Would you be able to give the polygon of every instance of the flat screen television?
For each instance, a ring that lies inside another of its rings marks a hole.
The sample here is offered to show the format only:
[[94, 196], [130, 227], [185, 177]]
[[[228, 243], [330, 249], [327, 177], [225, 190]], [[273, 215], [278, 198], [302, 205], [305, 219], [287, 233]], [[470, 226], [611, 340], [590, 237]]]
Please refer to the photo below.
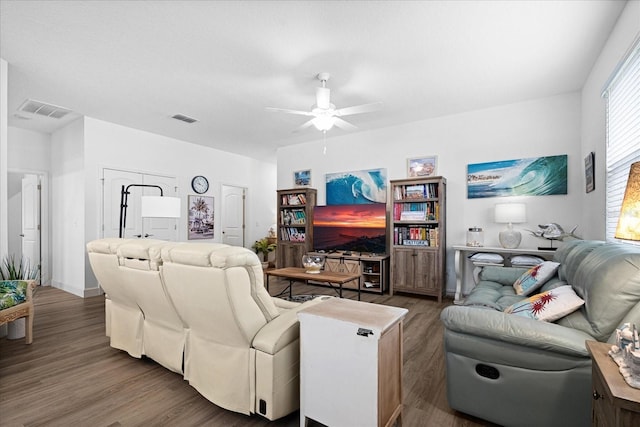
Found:
[[313, 231], [314, 250], [327, 252], [346, 251], [361, 253], [369, 253], [382, 254], [387, 253], [386, 204], [382, 203], [374, 204], [338, 205], [314, 206]]

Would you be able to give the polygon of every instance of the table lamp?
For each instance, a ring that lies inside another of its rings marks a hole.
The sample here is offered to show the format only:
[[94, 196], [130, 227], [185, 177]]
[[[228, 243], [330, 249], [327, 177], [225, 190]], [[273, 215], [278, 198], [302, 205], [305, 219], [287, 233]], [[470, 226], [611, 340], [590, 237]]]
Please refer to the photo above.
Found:
[[499, 232], [499, 240], [502, 247], [509, 249], [515, 249], [520, 245], [522, 234], [518, 231], [513, 229], [513, 223], [522, 223], [526, 222], [526, 205], [522, 203], [504, 203], [495, 205], [494, 220], [497, 223], [507, 223], [507, 229]]
[[615, 238], [636, 241], [640, 241], [640, 162], [636, 162], [631, 165], [628, 179], [615, 234]]

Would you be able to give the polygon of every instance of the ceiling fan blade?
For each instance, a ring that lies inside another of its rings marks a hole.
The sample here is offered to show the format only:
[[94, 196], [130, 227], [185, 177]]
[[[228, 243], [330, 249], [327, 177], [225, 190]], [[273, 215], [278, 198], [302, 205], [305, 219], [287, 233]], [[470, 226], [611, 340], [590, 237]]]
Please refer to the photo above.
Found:
[[296, 133], [301, 131], [313, 125], [313, 120], [315, 119], [311, 119], [306, 122], [292, 131], [292, 132]]
[[343, 130], [350, 131], [357, 130], [358, 128], [350, 123], [342, 119], [337, 117], [333, 117], [335, 126]]
[[316, 90], [316, 104], [318, 108], [323, 109], [329, 109], [331, 104], [330, 103], [330, 89], [325, 87], [317, 87]]
[[312, 112], [296, 110], [287, 109], [271, 107], [266, 107], [264, 108], [268, 111], [277, 112], [282, 112], [286, 113], [293, 114], [308, 116], [316, 116]]
[[335, 116], [344, 116], [365, 113], [369, 112], [376, 111], [382, 108], [382, 102], [377, 102], [355, 106], [342, 108], [335, 111]]

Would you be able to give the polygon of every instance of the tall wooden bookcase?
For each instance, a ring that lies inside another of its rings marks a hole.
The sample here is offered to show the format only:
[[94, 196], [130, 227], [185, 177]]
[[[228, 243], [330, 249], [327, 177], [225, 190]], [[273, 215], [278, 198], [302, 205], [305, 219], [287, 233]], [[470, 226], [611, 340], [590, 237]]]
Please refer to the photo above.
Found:
[[446, 179], [442, 177], [431, 177], [396, 180], [390, 181], [390, 213], [389, 230], [391, 241], [390, 295], [395, 291], [434, 296], [441, 302], [445, 293], [446, 251]]
[[317, 190], [313, 188], [296, 188], [296, 189], [277, 190], [277, 222], [278, 226], [276, 254], [276, 268], [295, 267], [302, 267], [302, 255], [313, 250], [313, 211], [316, 204]]

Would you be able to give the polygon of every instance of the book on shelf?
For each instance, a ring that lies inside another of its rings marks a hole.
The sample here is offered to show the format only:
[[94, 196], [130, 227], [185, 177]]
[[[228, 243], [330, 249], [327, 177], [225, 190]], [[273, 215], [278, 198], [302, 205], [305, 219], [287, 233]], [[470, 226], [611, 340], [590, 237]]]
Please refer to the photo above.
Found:
[[400, 217], [399, 219], [403, 221], [422, 221], [426, 219], [426, 212], [424, 211], [404, 211], [400, 213]]
[[433, 198], [438, 198], [438, 183], [427, 183], [425, 184], [401, 185], [394, 187], [394, 200], [418, 199]]
[[302, 205], [306, 204], [306, 198], [305, 194], [301, 193], [297, 194], [283, 194], [281, 199], [282, 203], [282, 205]]
[[305, 242], [305, 232], [295, 228], [285, 227], [281, 229], [281, 240], [285, 241], [296, 242]]
[[423, 246], [438, 247], [439, 243], [438, 239], [439, 237], [438, 228], [429, 228], [421, 226], [413, 227], [408, 226], [404, 227], [394, 227], [393, 241], [394, 245], [409, 246]]

